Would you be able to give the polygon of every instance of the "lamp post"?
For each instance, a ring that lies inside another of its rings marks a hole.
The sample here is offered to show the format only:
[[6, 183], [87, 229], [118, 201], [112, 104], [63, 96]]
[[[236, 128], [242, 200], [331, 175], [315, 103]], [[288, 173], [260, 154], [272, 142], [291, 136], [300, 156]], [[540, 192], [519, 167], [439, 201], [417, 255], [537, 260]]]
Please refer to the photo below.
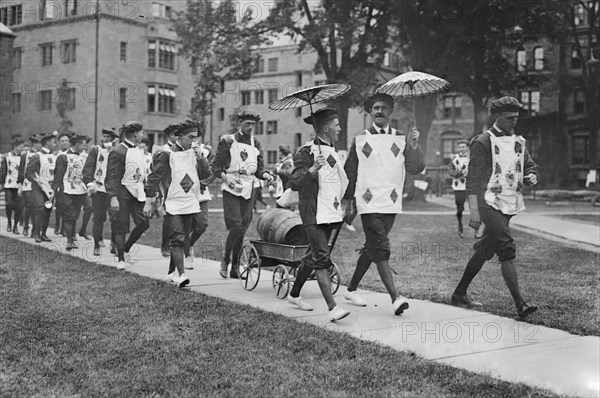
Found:
[[95, 86], [94, 109], [94, 144], [97, 144], [98, 138], [97, 129], [98, 131], [98, 80], [99, 58], [99, 25], [100, 15], [99, 0], [96, 0], [95, 20], [96, 24], [95, 39]]

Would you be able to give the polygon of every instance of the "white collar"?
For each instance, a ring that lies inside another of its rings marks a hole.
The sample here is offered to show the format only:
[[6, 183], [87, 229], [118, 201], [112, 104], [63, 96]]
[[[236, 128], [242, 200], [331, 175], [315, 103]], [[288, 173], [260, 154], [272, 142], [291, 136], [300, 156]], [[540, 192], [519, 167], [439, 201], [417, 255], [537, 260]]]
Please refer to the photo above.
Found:
[[125, 138], [122, 140], [127, 143], [132, 147], [136, 147], [136, 145], [127, 139]]
[[384, 127], [379, 127], [375, 125], [375, 123], [372, 124], [374, 125], [372, 125], [376, 132], [377, 130], [378, 134], [382, 129], [384, 130], [386, 134], [390, 134], [390, 126], [388, 122]]

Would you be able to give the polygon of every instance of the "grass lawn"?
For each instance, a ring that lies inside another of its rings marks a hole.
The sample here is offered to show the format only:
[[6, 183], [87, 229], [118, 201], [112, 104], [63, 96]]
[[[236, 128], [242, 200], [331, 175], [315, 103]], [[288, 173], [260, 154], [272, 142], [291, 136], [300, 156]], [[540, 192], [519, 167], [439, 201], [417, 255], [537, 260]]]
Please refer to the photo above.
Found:
[[[569, 247], [532, 235], [513, 230], [513, 235], [517, 244], [517, 263], [521, 287], [525, 298], [537, 304], [540, 310], [530, 318], [532, 323], [560, 329], [580, 335], [600, 335], [600, 287], [599, 259], [597, 254]], [[414, 215], [404, 214], [397, 217], [394, 227], [390, 234], [392, 250], [391, 264], [396, 272], [396, 285], [404, 296], [448, 304], [450, 296], [461, 276], [475, 241], [472, 230], [466, 226], [466, 238], [462, 239], [457, 236], [455, 230], [456, 218], [452, 215]], [[515, 317], [516, 313], [512, 299], [504, 282], [497, 259], [493, 259], [487, 263], [471, 285], [470, 292], [477, 300], [484, 303], [483, 310], [500, 316]], [[358, 217], [354, 223], [356, 233], [343, 228], [332, 257], [340, 269], [343, 284], [349, 283], [358, 255], [355, 250], [364, 244], [364, 234]], [[209, 213], [209, 228], [196, 245], [196, 255], [220, 261], [226, 234], [222, 213]], [[160, 246], [162, 219], [152, 219], [149, 231], [140, 239], [140, 243], [156, 247]], [[360, 287], [366, 289], [385, 292], [374, 264], [366, 275]], [[256, 213], [247, 234], [247, 239], [260, 239], [255, 227], [260, 214]], [[428, 203], [420, 205], [443, 210], [449, 209]], [[213, 203], [212, 208], [220, 207], [217, 203]], [[462, 223], [469, 222], [467, 215]], [[412, 208], [410, 203], [405, 210]]]
[[[295, 322], [282, 316], [180, 289], [161, 281], [153, 280], [42, 249], [22, 255], [4, 256], [0, 262], [0, 320], [0, 396], [138, 396], [142, 397], [223, 396], [416, 396], [430, 397], [453, 396], [474, 397], [553, 396], [547, 392], [478, 375], [421, 359], [413, 355], [306, 324]], [[0, 237], [0, 247], [4, 247], [11, 239]]]

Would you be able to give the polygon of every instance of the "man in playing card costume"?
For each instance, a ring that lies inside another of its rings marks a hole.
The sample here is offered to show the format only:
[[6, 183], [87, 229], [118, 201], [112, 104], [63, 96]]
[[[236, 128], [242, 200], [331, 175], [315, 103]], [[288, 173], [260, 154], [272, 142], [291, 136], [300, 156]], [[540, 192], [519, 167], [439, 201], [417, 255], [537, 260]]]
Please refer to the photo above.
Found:
[[169, 187], [165, 197], [165, 216], [170, 227], [170, 262], [167, 280], [176, 283], [179, 287], [183, 287], [190, 283], [184, 272], [184, 247], [191, 232], [193, 221], [200, 215], [201, 185], [200, 181], [211, 176], [210, 166], [200, 147], [192, 144], [198, 139], [198, 124], [189, 120], [178, 125], [175, 131], [177, 138], [170, 151], [161, 151], [153, 163], [153, 171], [148, 177], [145, 186], [145, 191], [147, 198], [144, 212], [148, 217], [152, 210], [152, 200], [158, 193], [161, 185]]
[[40, 141], [42, 146], [39, 152], [30, 159], [25, 170], [25, 178], [32, 182], [33, 209], [34, 215], [33, 226], [31, 235], [37, 243], [51, 241], [46, 234], [53, 205], [52, 202], [55, 197], [55, 192], [53, 188], [54, 173], [56, 165], [56, 156], [54, 153], [56, 146], [56, 138], [51, 132], [40, 137]]
[[74, 238], [75, 234], [75, 225], [80, 213], [84, 200], [87, 195], [87, 189], [82, 179], [82, 174], [84, 162], [80, 154], [84, 148], [86, 143], [86, 137], [79, 135], [72, 135], [70, 138], [70, 147], [66, 153], [62, 153], [57, 156], [53, 184], [53, 188], [55, 192], [59, 192], [63, 194], [63, 219], [64, 229], [67, 239], [67, 243], [66, 250], [70, 251], [77, 248]]
[[423, 152], [418, 144], [419, 132], [414, 128], [405, 136], [403, 132], [396, 130], [389, 125], [389, 120], [394, 107], [393, 97], [385, 94], [376, 94], [364, 100], [364, 108], [371, 116], [373, 123], [371, 127], [354, 138], [345, 167], [350, 182], [345, 195], [346, 203], [346, 213], [345, 220], [349, 225], [356, 214], [360, 215], [365, 234], [366, 242], [358, 259], [356, 268], [344, 297], [355, 305], [366, 307], [367, 303], [355, 292], [360, 282], [372, 263], [376, 263], [378, 272], [391, 298], [395, 315], [401, 315], [409, 306], [408, 300], [397, 293], [389, 261], [390, 255], [390, 246], [388, 235], [393, 226], [397, 214], [402, 212], [403, 187], [406, 173], [419, 174], [425, 167]]
[[[19, 233], [18, 226], [22, 213], [23, 201], [18, 194], [18, 172], [20, 163], [23, 140], [19, 138], [14, 138], [11, 140], [12, 150], [4, 155], [0, 161], [0, 192], [4, 189], [6, 204], [5, 210], [7, 219], [7, 232]], [[14, 213], [14, 219], [11, 219]]]
[[22, 222], [23, 220], [23, 235], [28, 237], [29, 231], [29, 221], [35, 222], [33, 198], [31, 181], [25, 178], [25, 171], [28, 164], [32, 157], [41, 149], [40, 136], [39, 134], [35, 134], [29, 137], [31, 143], [31, 150], [22, 153], [19, 167], [18, 176], [19, 191], [23, 201]]
[[457, 144], [458, 153], [452, 157], [450, 163], [449, 174], [452, 179], [452, 188], [454, 192], [457, 211], [456, 215], [458, 223], [458, 234], [462, 239], [464, 230], [463, 232], [462, 216], [466, 199], [466, 179], [468, 172], [469, 157], [468, 150], [468, 140], [459, 140]]
[[[163, 151], [171, 152], [176, 140], [176, 137], [174, 133], [178, 126], [177, 124], [171, 124], [164, 129], [163, 131], [168, 141], [154, 153], [152, 159], [152, 163], [154, 163], [159, 153]], [[163, 217], [162, 230], [161, 253], [164, 257], [170, 257], [170, 237], [169, 224], [166, 218]], [[164, 200], [168, 187], [162, 186], [161, 184], [159, 195], [155, 200], [159, 202], [159, 204]]]
[[535, 305], [526, 303], [521, 294], [515, 264], [516, 245], [510, 233], [509, 222], [512, 216], [525, 209], [522, 192], [523, 184], [534, 187], [538, 181], [538, 170], [525, 147], [525, 138], [514, 134], [514, 130], [522, 105], [514, 97], [503, 97], [491, 103], [490, 112], [496, 121], [492, 128], [473, 138], [470, 145], [470, 157], [466, 185], [471, 215], [469, 226], [477, 230], [483, 222], [484, 226], [483, 238], [474, 245], [474, 253], [468, 262], [463, 275], [451, 298], [451, 304], [469, 307], [482, 306], [467, 295], [468, 286], [481, 269], [485, 262], [496, 254], [500, 260], [502, 275], [514, 300], [519, 318], [523, 319], [538, 309]]
[[230, 278], [238, 278], [238, 270], [239, 256], [242, 246], [245, 233], [252, 219], [254, 202], [255, 188], [258, 183], [257, 178], [271, 182], [272, 176], [264, 168], [263, 156], [259, 142], [255, 139], [252, 133], [256, 124], [260, 119], [259, 114], [250, 109], [244, 109], [237, 114], [239, 125], [239, 130], [233, 134], [224, 135], [219, 142], [212, 166], [213, 175], [222, 178], [223, 204], [225, 223], [229, 233], [226, 240], [224, 256], [221, 265], [220, 274], [223, 278], [227, 278], [228, 266], [231, 262], [231, 270], [229, 274]]
[[[125, 270], [125, 261], [133, 261], [129, 254], [130, 249], [149, 227], [149, 219], [143, 212], [146, 199], [144, 190], [145, 170], [144, 154], [137, 146], [144, 137], [143, 125], [137, 121], [131, 121], [120, 127], [120, 135], [123, 141], [109, 152], [105, 184], [107, 193], [110, 198], [111, 211], [117, 214], [112, 219], [115, 231], [115, 240], [117, 255], [117, 269]], [[126, 242], [125, 237], [129, 231], [130, 216], [135, 226]], [[128, 253], [126, 260], [125, 253]]]
[[[64, 195], [62, 192], [55, 192], [55, 196], [54, 200], [55, 206], [55, 222], [54, 235], [60, 235], [65, 236], [64, 229], [63, 221]], [[61, 154], [65, 154], [69, 151], [71, 134], [67, 132], [63, 132], [57, 135], [57, 141], [58, 139], [57, 146], [55, 152], [56, 158]]]
[[[94, 247], [93, 256], [99, 256], [103, 240], [103, 227], [108, 212], [110, 208], [110, 198], [106, 191], [105, 180], [107, 172], [108, 156], [111, 150], [118, 145], [119, 138], [118, 134], [114, 129], [108, 128], [102, 128], [102, 140], [100, 144], [93, 146], [90, 150], [84, 165], [83, 174], [83, 181], [87, 188], [88, 192], [91, 196], [93, 215], [93, 233]], [[111, 223], [111, 251], [114, 255], [115, 232], [113, 223]]]
[[317, 133], [316, 137], [299, 149], [293, 158], [294, 167], [289, 180], [292, 189], [298, 191], [300, 216], [309, 242], [309, 252], [302, 258], [293, 287], [287, 300], [302, 310], [310, 311], [314, 308], [300, 296], [300, 292], [309, 275], [314, 271], [321, 291], [329, 310], [329, 318], [333, 323], [349, 315], [348, 311], [338, 306], [331, 292], [331, 281], [329, 271], [331, 264], [329, 242], [332, 232], [341, 226], [343, 215], [341, 201], [348, 184], [348, 180], [334, 146], [338, 139], [341, 130], [336, 109], [324, 108], [304, 119], [305, 123], [315, 125]]

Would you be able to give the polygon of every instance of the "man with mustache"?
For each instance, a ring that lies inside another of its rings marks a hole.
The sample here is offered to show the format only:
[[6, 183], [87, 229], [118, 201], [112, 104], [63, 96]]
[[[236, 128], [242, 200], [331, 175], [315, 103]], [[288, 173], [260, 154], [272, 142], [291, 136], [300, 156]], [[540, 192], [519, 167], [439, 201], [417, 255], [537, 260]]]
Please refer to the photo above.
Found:
[[301, 147], [293, 158], [294, 166], [289, 182], [292, 189], [299, 192], [299, 208], [302, 221], [309, 243], [309, 252], [302, 258], [293, 287], [288, 297], [288, 301], [304, 311], [310, 311], [314, 308], [300, 296], [300, 291], [313, 270], [328, 308], [330, 321], [335, 322], [348, 316], [350, 312], [338, 306], [331, 292], [331, 280], [329, 270], [331, 266], [329, 243], [332, 232], [341, 226], [343, 215], [341, 200], [348, 184], [348, 180], [334, 146], [338, 139], [341, 130], [336, 109], [324, 108], [304, 119], [305, 123], [315, 125], [316, 137], [310, 142]]
[[389, 126], [389, 121], [394, 105], [393, 97], [385, 94], [376, 94], [364, 100], [364, 110], [372, 115], [373, 125], [354, 139], [345, 166], [349, 181], [349, 185], [345, 195], [346, 209], [345, 221], [350, 225], [356, 214], [360, 215], [366, 239], [365, 247], [361, 249], [356, 268], [344, 297], [358, 307], [368, 305], [356, 291], [360, 282], [372, 263], [376, 263], [378, 272], [391, 298], [395, 315], [401, 315], [409, 306], [407, 299], [399, 295], [395, 286], [389, 260], [391, 254], [388, 235], [393, 226], [397, 214], [402, 213], [402, 202], [405, 173], [418, 174], [425, 168], [424, 155], [418, 143], [419, 133], [414, 127], [407, 135]]
[[497, 254], [500, 261], [502, 275], [515, 303], [519, 319], [523, 319], [536, 311], [538, 306], [526, 303], [521, 294], [516, 268], [514, 262], [516, 255], [516, 246], [510, 233], [509, 222], [512, 216], [525, 209], [522, 192], [523, 184], [534, 187], [538, 181], [538, 170], [525, 147], [525, 138], [514, 134], [514, 129], [522, 106], [516, 98], [506, 96], [492, 102], [490, 112], [495, 120], [494, 125], [488, 130], [472, 139], [470, 147], [470, 157], [466, 185], [471, 215], [469, 225], [477, 231], [484, 224], [483, 238], [474, 245], [474, 253], [468, 262], [463, 275], [451, 298], [451, 304], [471, 308], [483, 305], [474, 301], [467, 295], [468, 286], [482, 268], [485, 262]]

